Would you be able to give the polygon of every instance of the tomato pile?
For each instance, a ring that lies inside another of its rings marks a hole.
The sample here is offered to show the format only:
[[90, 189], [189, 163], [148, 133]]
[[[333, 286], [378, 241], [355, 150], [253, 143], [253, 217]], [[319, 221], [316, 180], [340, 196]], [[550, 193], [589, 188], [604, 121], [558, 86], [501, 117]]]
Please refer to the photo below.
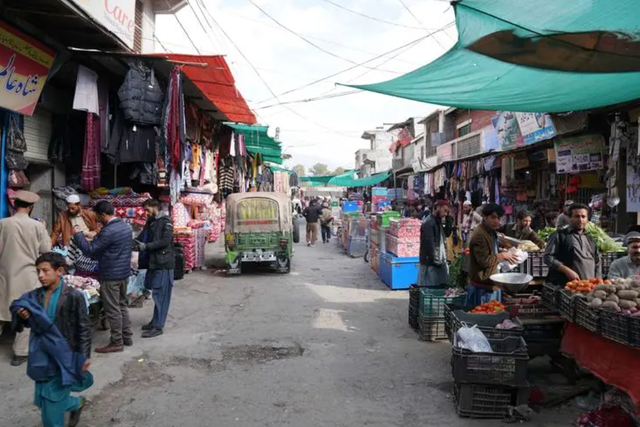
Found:
[[502, 312], [506, 310], [506, 306], [498, 301], [493, 300], [486, 303], [484, 303], [474, 308], [470, 313], [479, 314], [491, 314], [498, 313]]
[[597, 285], [606, 284], [611, 284], [611, 281], [598, 278], [590, 278], [592, 279], [587, 279], [571, 281], [566, 284], [565, 289], [571, 291], [572, 294], [581, 293], [585, 294], [591, 292]]

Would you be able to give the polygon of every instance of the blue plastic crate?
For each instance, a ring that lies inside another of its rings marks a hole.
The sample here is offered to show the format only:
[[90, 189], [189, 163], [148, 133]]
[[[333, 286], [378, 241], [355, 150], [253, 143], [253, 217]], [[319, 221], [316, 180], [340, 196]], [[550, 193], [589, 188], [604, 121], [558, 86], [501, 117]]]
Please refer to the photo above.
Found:
[[380, 258], [380, 275], [381, 279], [389, 288], [394, 290], [401, 289], [409, 289], [410, 286], [418, 283], [419, 257], [407, 257], [401, 258], [389, 253], [381, 253]]

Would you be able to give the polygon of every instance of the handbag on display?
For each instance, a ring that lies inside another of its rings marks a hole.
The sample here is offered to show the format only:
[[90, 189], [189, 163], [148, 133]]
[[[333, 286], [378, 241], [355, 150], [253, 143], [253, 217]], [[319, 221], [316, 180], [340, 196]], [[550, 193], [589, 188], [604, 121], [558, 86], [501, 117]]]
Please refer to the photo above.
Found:
[[14, 188], [20, 188], [25, 187], [31, 185], [24, 171], [20, 170], [13, 170], [13, 169], [9, 171], [8, 178], [8, 186]]

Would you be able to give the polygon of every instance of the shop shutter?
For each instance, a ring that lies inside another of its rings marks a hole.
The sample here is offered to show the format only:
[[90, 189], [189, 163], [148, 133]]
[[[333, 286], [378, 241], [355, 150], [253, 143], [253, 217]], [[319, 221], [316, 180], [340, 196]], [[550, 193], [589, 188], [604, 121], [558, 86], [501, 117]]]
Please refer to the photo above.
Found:
[[48, 148], [52, 132], [52, 115], [41, 109], [36, 109], [34, 116], [24, 116], [24, 134], [27, 146], [27, 150], [25, 153], [25, 157], [28, 161], [36, 163], [44, 163], [49, 164], [48, 153]]

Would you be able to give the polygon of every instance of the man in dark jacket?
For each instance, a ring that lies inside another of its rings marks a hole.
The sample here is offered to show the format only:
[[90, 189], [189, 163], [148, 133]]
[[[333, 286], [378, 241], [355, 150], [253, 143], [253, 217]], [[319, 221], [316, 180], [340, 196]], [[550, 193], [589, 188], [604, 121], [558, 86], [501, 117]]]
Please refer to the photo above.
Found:
[[80, 292], [65, 285], [63, 278], [66, 267], [65, 258], [57, 253], [50, 252], [42, 255], [35, 261], [41, 287], [26, 293], [11, 304], [12, 326], [17, 330], [27, 327], [31, 329], [30, 340], [30, 351], [27, 369], [28, 376], [36, 382], [35, 389], [34, 404], [41, 409], [42, 422], [44, 427], [59, 427], [64, 426], [66, 412], [70, 412], [69, 426], [77, 426], [86, 399], [71, 396], [71, 391], [82, 391], [92, 384], [92, 378], [89, 374], [92, 330], [84, 297]]
[[146, 201], [143, 206], [147, 215], [147, 222], [142, 232], [136, 241], [137, 249], [141, 252], [140, 269], [147, 269], [145, 287], [153, 292], [154, 310], [152, 321], [142, 327], [143, 331], [142, 338], [156, 337], [162, 334], [169, 309], [174, 279], [175, 261], [173, 247], [173, 226], [171, 218], [160, 213], [160, 206], [158, 201], [152, 199]]
[[101, 232], [95, 236], [92, 242], [88, 242], [81, 231], [74, 227], [74, 241], [83, 253], [97, 260], [99, 265], [100, 295], [110, 327], [111, 339], [108, 345], [94, 350], [99, 353], [123, 352], [123, 345], [132, 346], [132, 330], [127, 305], [127, 283], [131, 274], [132, 232], [131, 228], [119, 218], [114, 216], [114, 207], [108, 201], [101, 201], [93, 208], [98, 220], [103, 226]]
[[446, 200], [438, 200], [432, 213], [421, 226], [420, 239], [420, 258], [419, 285], [434, 288], [439, 288], [448, 283], [449, 279], [449, 271], [446, 258], [445, 235], [443, 220], [448, 216], [450, 209], [450, 203]]
[[307, 246], [314, 246], [317, 239], [318, 231], [318, 222], [321, 215], [321, 207], [318, 206], [316, 199], [313, 199], [308, 207], [304, 210], [302, 215], [305, 217], [307, 224], [306, 230], [306, 234]]
[[550, 235], [544, 256], [545, 263], [549, 268], [547, 280], [557, 286], [564, 286], [567, 282], [580, 279], [588, 279], [601, 276], [600, 259], [596, 243], [592, 237], [587, 234], [585, 228], [589, 220], [589, 207], [579, 203], [575, 203], [569, 208], [570, 226], [559, 229]]

